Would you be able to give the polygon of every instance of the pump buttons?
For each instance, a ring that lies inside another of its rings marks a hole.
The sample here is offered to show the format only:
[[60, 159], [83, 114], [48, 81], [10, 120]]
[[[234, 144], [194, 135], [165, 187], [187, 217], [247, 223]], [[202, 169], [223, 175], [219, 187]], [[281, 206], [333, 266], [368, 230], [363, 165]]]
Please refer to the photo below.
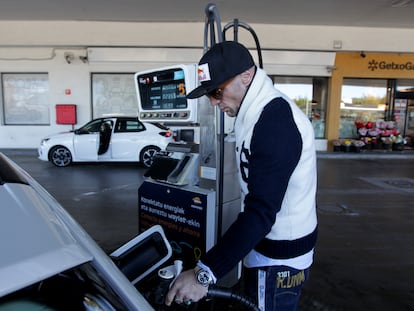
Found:
[[164, 112], [144, 112], [140, 113], [140, 118], [143, 119], [151, 119], [155, 120], [156, 119], [172, 119], [170, 120], [177, 119], [184, 120], [189, 118], [191, 112], [187, 111], [166, 111]]

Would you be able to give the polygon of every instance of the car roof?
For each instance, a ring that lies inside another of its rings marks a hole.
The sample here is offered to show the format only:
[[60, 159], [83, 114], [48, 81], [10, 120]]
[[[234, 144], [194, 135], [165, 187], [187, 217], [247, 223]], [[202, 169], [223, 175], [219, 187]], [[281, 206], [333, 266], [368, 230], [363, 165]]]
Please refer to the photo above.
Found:
[[0, 297], [35, 283], [53, 275], [92, 260], [92, 256], [75, 238], [59, 216], [54, 206], [54, 199], [44, 191], [35, 188], [30, 183], [25, 172], [18, 169], [0, 152], [0, 200], [2, 205], [0, 217], [1, 250], [0, 263]]
[[96, 118], [93, 120], [102, 119], [109, 119], [113, 118], [122, 119], [135, 119], [135, 120], [139, 118], [137, 116], [133, 116], [117, 115], [106, 115], [108, 116], [98, 117], [100, 118]]

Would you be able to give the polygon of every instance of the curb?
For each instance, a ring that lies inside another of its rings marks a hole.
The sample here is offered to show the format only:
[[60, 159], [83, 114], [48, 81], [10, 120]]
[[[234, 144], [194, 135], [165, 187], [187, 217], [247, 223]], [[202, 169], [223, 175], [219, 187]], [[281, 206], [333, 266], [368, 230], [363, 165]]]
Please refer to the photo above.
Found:
[[326, 159], [414, 159], [414, 151], [410, 150], [404, 150], [402, 151], [388, 151], [390, 152], [385, 151], [381, 152], [382, 151], [363, 151], [359, 153], [345, 152], [329, 152], [317, 151], [317, 158]]

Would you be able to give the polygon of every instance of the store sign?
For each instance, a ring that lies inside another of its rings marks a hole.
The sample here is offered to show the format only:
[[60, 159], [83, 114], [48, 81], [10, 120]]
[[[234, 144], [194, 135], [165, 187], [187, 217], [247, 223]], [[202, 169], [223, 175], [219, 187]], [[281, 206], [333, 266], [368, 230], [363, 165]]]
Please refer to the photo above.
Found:
[[369, 61], [368, 65], [368, 69], [372, 71], [381, 70], [400, 70], [405, 71], [414, 70], [414, 63], [410, 61], [408, 61], [404, 63], [399, 63], [382, 61], [378, 61], [374, 59], [373, 59]]

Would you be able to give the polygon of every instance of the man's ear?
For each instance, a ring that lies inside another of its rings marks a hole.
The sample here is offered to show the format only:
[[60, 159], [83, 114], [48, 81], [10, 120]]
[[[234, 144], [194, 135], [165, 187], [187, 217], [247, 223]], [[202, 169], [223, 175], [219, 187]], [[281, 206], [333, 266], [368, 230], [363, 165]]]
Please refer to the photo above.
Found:
[[254, 76], [254, 71], [255, 73], [254, 67], [253, 67], [241, 73], [241, 80], [243, 83], [243, 84], [247, 86], [250, 85], [251, 82]]

